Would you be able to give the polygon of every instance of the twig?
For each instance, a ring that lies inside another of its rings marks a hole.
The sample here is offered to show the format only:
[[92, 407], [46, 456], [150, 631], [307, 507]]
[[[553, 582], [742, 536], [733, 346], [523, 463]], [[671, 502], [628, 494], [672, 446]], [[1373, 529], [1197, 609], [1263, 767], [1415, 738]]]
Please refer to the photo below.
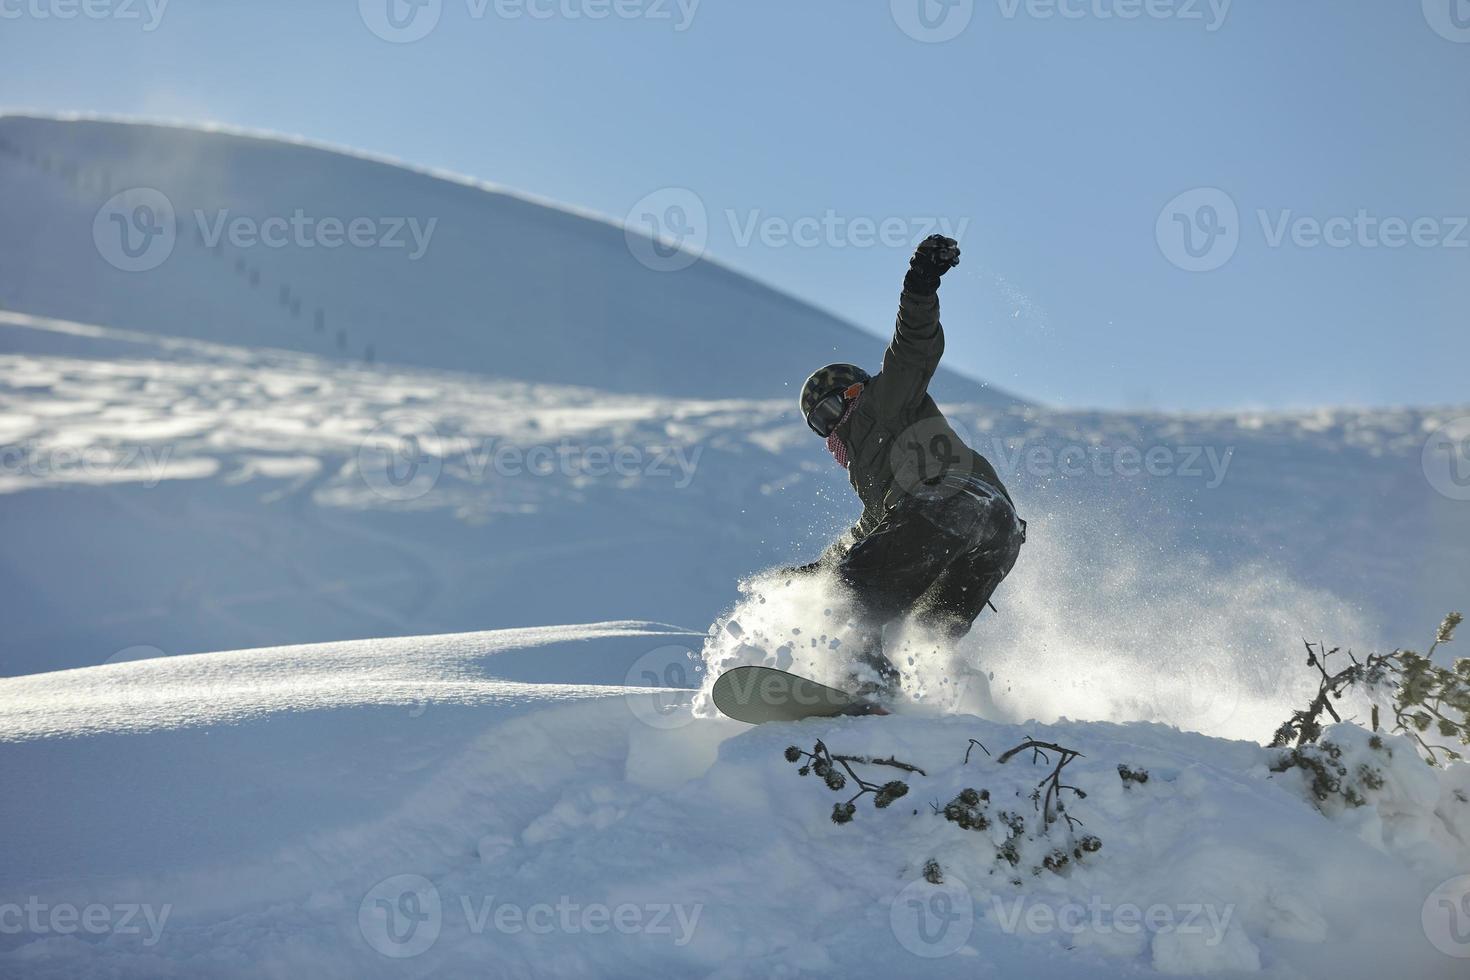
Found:
[[1039, 759], [1049, 763], [1051, 759], [1044, 753], [1048, 751], [1058, 753], [1058, 759], [1051, 773], [1041, 781], [1031, 795], [1032, 802], [1043, 812], [1045, 826], [1049, 826], [1059, 818], [1065, 818], [1071, 830], [1083, 821], [1068, 814], [1062, 799], [1062, 791], [1071, 791], [1080, 799], [1086, 798], [1086, 793], [1077, 787], [1061, 782], [1063, 768], [1076, 758], [1082, 757], [1081, 753], [1053, 743], [1042, 742], [1029, 738], [999, 757], [998, 763], [1003, 764], [1021, 752], [1031, 748], [1033, 752], [1033, 763]]
[[891, 756], [885, 759], [872, 758], [865, 756], [843, 755], [835, 755], [830, 758], [836, 762], [872, 765], [882, 765], [897, 768], [901, 770], [927, 776], [926, 772], [918, 767], [902, 762]]
[[[881, 784], [865, 780], [852, 765], [882, 765], [921, 775], [927, 775], [922, 769], [891, 757], [884, 759], [875, 759], [867, 756], [833, 755], [822, 741], [817, 740], [811, 752], [804, 751], [795, 746], [789, 746], [784, 755], [789, 762], [796, 763], [807, 760], [799, 771], [802, 776], [814, 771], [832, 791], [841, 791], [850, 779], [859, 786], [859, 791], [845, 802], [834, 807], [834, 822], [843, 823], [850, 821], [856, 800], [869, 793], [875, 794], [875, 807], [884, 808], [908, 792], [908, 785], [897, 780]], [[841, 766], [847, 777], [836, 771], [837, 764]]]

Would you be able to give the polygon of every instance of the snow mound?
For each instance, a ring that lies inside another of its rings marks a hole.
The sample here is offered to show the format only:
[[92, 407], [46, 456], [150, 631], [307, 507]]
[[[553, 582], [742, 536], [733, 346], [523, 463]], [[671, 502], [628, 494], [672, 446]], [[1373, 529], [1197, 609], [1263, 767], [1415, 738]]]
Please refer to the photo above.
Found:
[[[1379, 798], [1349, 814], [1320, 813], [1293, 772], [1272, 773], [1273, 751], [1151, 724], [1088, 722], [1019, 725], [925, 712], [752, 728], [694, 714], [687, 701], [699, 678], [666, 672], [689, 635], [653, 624], [609, 624], [166, 658], [0, 681], [0, 758], [8, 788], [0, 802], [0, 974], [45, 977], [242, 977], [273, 973], [329, 977], [642, 975], [748, 977], [842, 973], [1134, 977], [1151, 974], [1449, 978], [1463, 975], [1433, 900], [1470, 868], [1464, 817], [1465, 766], [1433, 774], [1405, 752]], [[884, 809], [860, 795], [850, 824], [834, 824], [831, 807], [857, 791], [854, 781], [837, 794], [787, 760], [788, 745], [814, 752], [818, 740], [836, 755], [898, 760], [923, 772], [852, 762], [855, 774], [877, 783], [902, 778], [908, 791]], [[1065, 769], [1065, 816], [1049, 826], [1032, 795], [1059, 757], [1003, 752], [1031, 738], [1081, 752]], [[961, 826], [943, 813], [967, 789], [984, 792], [985, 825]]]

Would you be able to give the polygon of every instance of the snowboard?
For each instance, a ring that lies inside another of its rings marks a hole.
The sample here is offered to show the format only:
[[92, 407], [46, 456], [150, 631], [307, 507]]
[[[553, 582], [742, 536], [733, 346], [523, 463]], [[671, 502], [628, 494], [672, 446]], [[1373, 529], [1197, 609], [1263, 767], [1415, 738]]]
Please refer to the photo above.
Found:
[[712, 698], [717, 708], [728, 717], [750, 724], [861, 715], [888, 715], [888, 710], [878, 703], [779, 669], [761, 666], [743, 666], [726, 671], [717, 678], [712, 688]]

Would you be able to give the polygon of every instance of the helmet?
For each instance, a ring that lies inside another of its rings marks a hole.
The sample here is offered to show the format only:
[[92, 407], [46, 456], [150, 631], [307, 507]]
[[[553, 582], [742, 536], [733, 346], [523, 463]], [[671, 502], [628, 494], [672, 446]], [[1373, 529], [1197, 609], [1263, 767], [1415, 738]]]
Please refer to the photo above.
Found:
[[818, 402], [834, 393], [842, 391], [855, 384], [867, 383], [872, 377], [864, 370], [856, 365], [845, 363], [836, 363], [820, 368], [807, 379], [802, 388], [800, 398], [800, 409], [803, 419], [807, 418]]

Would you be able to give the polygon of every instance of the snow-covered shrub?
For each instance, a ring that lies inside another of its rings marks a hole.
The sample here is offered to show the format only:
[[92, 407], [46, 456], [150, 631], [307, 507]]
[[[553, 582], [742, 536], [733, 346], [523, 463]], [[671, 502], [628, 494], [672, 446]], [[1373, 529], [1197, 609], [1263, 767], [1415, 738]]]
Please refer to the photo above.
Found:
[[[1398, 651], [1395, 656], [1397, 690], [1392, 705], [1396, 729], [1410, 734], [1431, 762], [1438, 762], [1437, 752], [1442, 751], [1447, 759], [1457, 760], [1463, 757], [1459, 751], [1429, 741], [1426, 736], [1457, 740], [1460, 745], [1470, 745], [1470, 659], [1460, 658], [1451, 670], [1434, 664], [1431, 658], [1438, 645], [1452, 641], [1454, 629], [1462, 622], [1461, 614], [1453, 613], [1444, 620], [1428, 653], [1422, 656], [1412, 651]], [[1374, 708], [1374, 725], [1376, 729], [1378, 710]]]
[[[1051, 762], [1048, 752], [1057, 753], [1057, 760], [1052, 770], [1030, 793], [1029, 798], [1041, 816], [1038, 830], [1028, 834], [1026, 817], [1010, 810], [990, 811], [991, 795], [987, 789], [964, 788], [938, 812], [947, 820], [966, 830], [984, 834], [995, 849], [995, 861], [1004, 862], [1013, 868], [1029, 861], [1033, 875], [1045, 870], [1061, 873], [1074, 861], [1101, 849], [1102, 841], [1091, 833], [1078, 838], [1071, 833], [1080, 821], [1067, 814], [1062, 797], [1064, 790], [1083, 800], [1085, 792], [1061, 781], [1062, 771], [1068, 763], [1081, 756], [1079, 752], [1053, 744], [1028, 739], [999, 757], [998, 763], [1003, 764], [1025, 750], [1031, 749], [1033, 761]], [[1052, 827], [1065, 821], [1066, 841], [1056, 841], [1051, 833]], [[980, 743], [972, 739], [971, 747]]]
[[854, 765], [884, 765], [923, 775], [923, 770], [892, 758], [876, 759], [864, 756], [833, 755], [823, 742], [818, 739], [811, 752], [806, 752], [793, 745], [786, 748], [784, 758], [792, 764], [803, 763], [797, 771], [800, 776], [815, 774], [832, 792], [839, 792], [847, 787], [849, 778], [859, 786], [858, 792], [845, 802], [834, 804], [831, 820], [839, 825], [851, 822], [856, 812], [856, 801], [865, 795], [873, 794], [875, 808], [883, 809], [908, 793], [908, 785], [899, 779], [880, 784], [866, 780], [854, 769]]
[[[1337, 803], [1352, 807], [1363, 806], [1386, 785], [1382, 767], [1392, 761], [1392, 753], [1379, 735], [1373, 734], [1367, 740], [1368, 754], [1348, 753], [1335, 741], [1325, 737], [1319, 743], [1298, 746], [1282, 752], [1271, 764], [1272, 772], [1283, 773], [1295, 768], [1302, 771], [1308, 780], [1310, 794], [1318, 804]], [[1363, 729], [1350, 725], [1342, 725], [1345, 732], [1362, 733]], [[1382, 756], [1381, 760], [1375, 757], [1375, 753]]]
[[[1333, 674], [1326, 669], [1328, 658], [1339, 652], [1308, 644], [1308, 664], [1318, 670], [1321, 680], [1317, 696], [1278, 730], [1270, 746], [1280, 750], [1269, 763], [1273, 773], [1297, 773], [1304, 797], [1325, 814], [1354, 826], [1364, 840], [1430, 873], [1448, 867], [1470, 867], [1470, 766], [1444, 740], [1470, 745], [1470, 660], [1460, 658], [1451, 669], [1434, 664], [1431, 658], [1440, 644], [1450, 642], [1463, 617], [1453, 612], [1441, 623], [1426, 655], [1403, 649], [1358, 660], [1349, 653], [1350, 665]], [[1333, 704], [1354, 688], [1369, 697], [1371, 729], [1342, 721]], [[1386, 710], [1392, 721], [1385, 732], [1379, 724]], [[1324, 713], [1338, 723], [1325, 727], [1321, 719]]]
[[[1274, 748], [1292, 745], [1299, 749], [1318, 743], [1323, 731], [1322, 715], [1326, 713], [1335, 722], [1343, 722], [1333, 703], [1341, 700], [1350, 689], [1359, 688], [1373, 701], [1372, 730], [1379, 731], [1381, 710], [1386, 704], [1393, 716], [1391, 731], [1407, 734], [1431, 764], [1462, 759], [1461, 752], [1433, 739], [1445, 739], [1470, 746], [1470, 659], [1459, 659], [1451, 669], [1434, 664], [1432, 658], [1439, 645], [1450, 642], [1463, 617], [1458, 612], [1449, 614], [1440, 625], [1426, 655], [1402, 648], [1389, 654], [1373, 654], [1360, 661], [1348, 650], [1349, 665], [1333, 674], [1327, 670], [1327, 661], [1341, 651], [1307, 643], [1307, 664], [1320, 673], [1319, 691], [1306, 708], [1297, 711], [1277, 730], [1270, 745]], [[1320, 765], [1326, 775], [1332, 764], [1315, 753], [1308, 753], [1301, 758], [1305, 765]]]
[[1139, 785], [1146, 784], [1149, 780], [1149, 773], [1147, 769], [1140, 768], [1135, 769], [1125, 764], [1119, 764], [1117, 768], [1120, 778], [1126, 788], [1130, 783]]
[[1279, 750], [1270, 767], [1276, 772], [1295, 779], [1294, 785], [1304, 798], [1330, 818], [1350, 828], [1369, 845], [1395, 855], [1427, 875], [1442, 875], [1446, 868], [1470, 868], [1470, 765], [1454, 761], [1443, 767], [1425, 765], [1412, 737], [1373, 732], [1351, 723], [1328, 726], [1317, 744]]

